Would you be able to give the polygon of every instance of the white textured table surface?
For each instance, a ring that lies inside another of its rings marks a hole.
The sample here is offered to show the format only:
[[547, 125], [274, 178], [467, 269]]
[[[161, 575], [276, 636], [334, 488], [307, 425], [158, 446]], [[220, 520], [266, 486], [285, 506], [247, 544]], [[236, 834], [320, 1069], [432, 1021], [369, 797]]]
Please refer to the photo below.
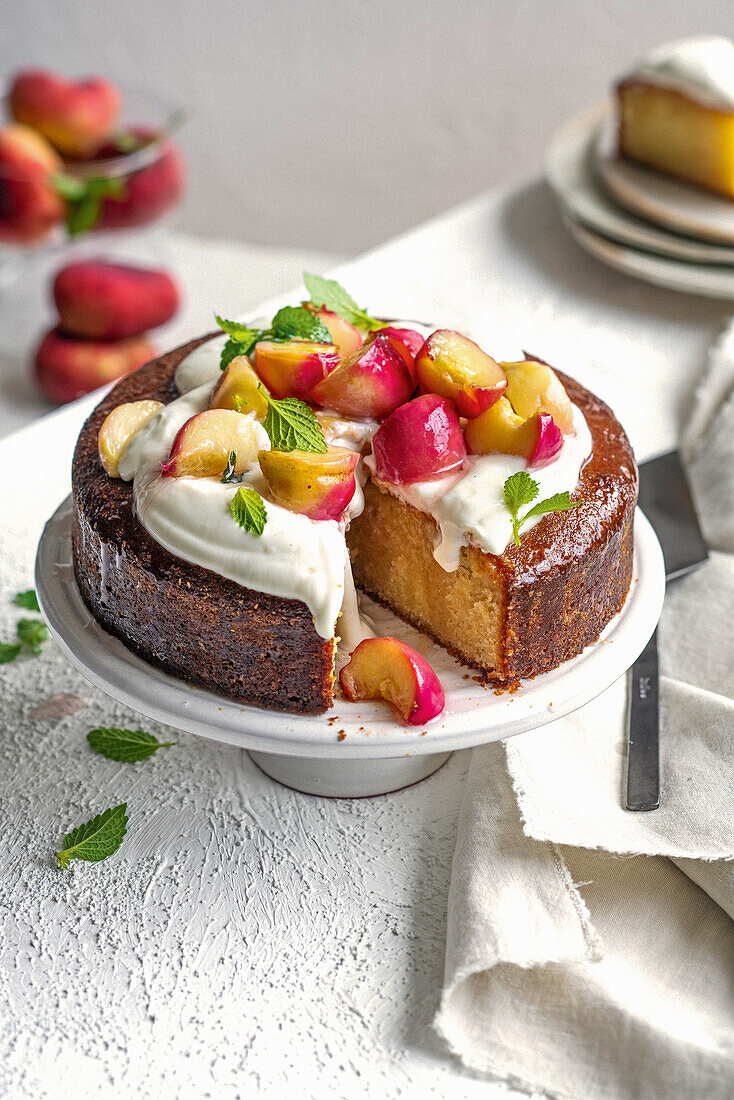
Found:
[[[282, 789], [258, 773], [242, 752], [182, 734], [176, 746], [137, 766], [119, 765], [89, 754], [84, 734], [97, 724], [139, 724], [131, 713], [89, 688], [48, 642], [42, 656], [1, 668], [0, 824], [4, 853], [0, 866], [0, 1095], [16, 1098], [99, 1096], [267, 1097], [494, 1097], [505, 1090], [470, 1077], [440, 1046], [430, 1030], [442, 979], [446, 900], [466, 759], [458, 753], [434, 778], [396, 795], [354, 802], [318, 800]], [[349, 265], [343, 281], [374, 310], [481, 328], [490, 351], [507, 359], [522, 346], [562, 366], [612, 402], [643, 456], [672, 443], [699, 369], [727, 313], [723, 306], [646, 287], [600, 267], [567, 240], [544, 188], [534, 186], [509, 196], [490, 195]], [[44, 520], [68, 489], [68, 459], [89, 400], [0, 442], [2, 583], [0, 637], [9, 639], [18, 613], [9, 602], [14, 592], [31, 584], [33, 548]], [[57, 871], [50, 856], [66, 829], [122, 799], [128, 801], [129, 834], [118, 854], [107, 862]], [[32, 717], [34, 707], [59, 691], [84, 696], [84, 708], [65, 719]], [[226, 299], [237, 309], [235, 272]]]

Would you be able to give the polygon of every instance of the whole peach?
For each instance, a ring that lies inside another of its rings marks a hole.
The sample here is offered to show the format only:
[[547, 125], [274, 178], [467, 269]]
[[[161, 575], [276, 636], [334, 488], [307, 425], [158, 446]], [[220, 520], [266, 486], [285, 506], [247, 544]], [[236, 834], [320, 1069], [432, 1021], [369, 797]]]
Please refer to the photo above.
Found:
[[138, 337], [115, 341], [91, 341], [68, 336], [58, 326], [46, 334], [38, 347], [34, 362], [35, 377], [41, 390], [54, 403], [63, 404], [76, 399], [97, 388], [137, 369], [155, 356], [155, 349], [144, 337]]
[[96, 261], [80, 261], [66, 266], [57, 273], [53, 286], [53, 294], [61, 325], [65, 333], [92, 339], [110, 340], [139, 335], [166, 322], [176, 313], [179, 303], [179, 294], [174, 280], [164, 271]]
[[16, 120], [37, 130], [67, 157], [82, 158], [92, 156], [111, 133], [120, 108], [120, 93], [116, 86], [109, 81], [99, 78], [71, 81], [45, 70], [30, 70], [18, 74], [11, 83], [9, 98], [11, 113]]
[[41, 239], [63, 220], [65, 213], [65, 204], [53, 188], [51, 177], [64, 166], [55, 151], [42, 136], [26, 126], [15, 124], [0, 129], [0, 240], [21, 243], [28, 243]]

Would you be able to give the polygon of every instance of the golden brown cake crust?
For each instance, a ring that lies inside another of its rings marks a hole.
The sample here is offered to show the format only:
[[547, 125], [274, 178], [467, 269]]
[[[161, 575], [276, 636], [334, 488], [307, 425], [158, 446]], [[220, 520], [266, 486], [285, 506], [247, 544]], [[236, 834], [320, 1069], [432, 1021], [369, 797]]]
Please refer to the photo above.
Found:
[[75, 573], [82, 596], [97, 620], [145, 659], [181, 679], [243, 703], [300, 713], [319, 713], [331, 706], [333, 683], [333, 643], [317, 635], [309, 608], [303, 602], [255, 592], [201, 567], [175, 557], [154, 541], [133, 514], [132, 484], [109, 478], [102, 468], [97, 453], [98, 430], [107, 413], [123, 402], [147, 398], [168, 402], [177, 396], [172, 376], [179, 362], [208, 336], [168, 353], [120, 381], [88, 418], [77, 441], [72, 470], [74, 510], [72, 538]]

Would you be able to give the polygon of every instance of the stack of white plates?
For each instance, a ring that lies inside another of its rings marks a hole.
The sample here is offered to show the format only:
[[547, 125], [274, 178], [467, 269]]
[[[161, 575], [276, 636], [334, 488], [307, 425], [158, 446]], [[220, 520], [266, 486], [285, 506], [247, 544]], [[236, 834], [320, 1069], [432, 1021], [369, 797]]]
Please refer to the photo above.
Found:
[[734, 202], [627, 161], [617, 154], [615, 105], [606, 102], [567, 123], [555, 136], [546, 155], [546, 177], [559, 203], [566, 226], [581, 247], [620, 271], [671, 289], [712, 297], [734, 300]]

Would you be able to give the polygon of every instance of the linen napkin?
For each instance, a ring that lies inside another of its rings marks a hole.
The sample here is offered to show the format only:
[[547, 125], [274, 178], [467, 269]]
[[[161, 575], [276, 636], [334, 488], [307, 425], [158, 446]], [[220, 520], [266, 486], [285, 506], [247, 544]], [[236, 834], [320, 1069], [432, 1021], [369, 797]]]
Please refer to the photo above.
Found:
[[528, 1091], [573, 1098], [731, 1097], [734, 1093], [734, 867], [734, 759], [734, 324], [715, 347], [683, 440], [687, 469], [712, 559], [704, 568], [670, 586], [660, 624], [663, 800], [659, 811], [637, 815], [622, 810], [625, 761], [626, 677], [580, 711], [536, 731], [473, 751], [460, 821], [450, 889], [444, 988], [435, 1027], [466, 1065]]

